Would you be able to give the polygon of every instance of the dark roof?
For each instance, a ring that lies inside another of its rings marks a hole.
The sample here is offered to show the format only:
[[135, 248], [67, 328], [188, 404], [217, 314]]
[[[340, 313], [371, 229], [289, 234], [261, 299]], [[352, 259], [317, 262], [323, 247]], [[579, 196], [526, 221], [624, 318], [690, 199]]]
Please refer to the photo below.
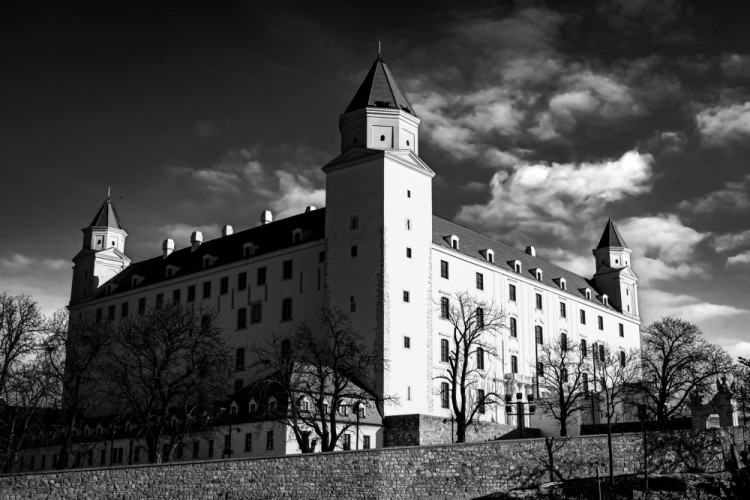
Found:
[[[594, 282], [560, 267], [542, 258], [529, 255], [525, 251], [514, 248], [439, 217], [433, 215], [433, 243], [451, 249], [451, 245], [445, 238], [451, 235], [459, 237], [459, 252], [469, 256], [486, 262], [486, 258], [482, 255], [481, 250], [491, 249], [494, 253], [494, 265], [514, 272], [512, 262], [516, 260], [521, 262], [522, 274], [531, 279], [536, 280], [536, 276], [530, 271], [537, 268], [542, 270], [542, 283], [559, 289], [559, 285], [555, 280], [563, 277], [566, 282], [566, 293], [585, 298], [585, 288], [591, 289], [593, 299], [600, 293], [595, 286]], [[600, 298], [597, 304], [602, 305]]]
[[612, 219], [610, 217], [605, 227], [604, 231], [598, 244], [597, 249], [611, 247], [627, 247], [627, 245], [619, 233]]
[[[250, 257], [254, 257], [311, 241], [323, 239], [325, 234], [325, 209], [317, 209], [230, 235], [203, 242], [194, 252], [189, 246], [175, 251], [165, 258], [160, 256], [131, 264], [107, 283], [117, 285], [113, 293], [117, 293], [167, 280], [167, 266], [173, 266], [172, 279], [204, 270], [203, 257], [209, 255], [215, 259], [210, 267], [218, 267], [247, 258], [244, 253], [245, 244], [251, 244], [252, 251]], [[302, 229], [301, 239], [299, 243], [294, 243], [292, 234], [295, 229]], [[143, 279], [133, 288], [132, 281], [133, 276], [138, 276]], [[106, 293], [106, 285], [100, 293]]]
[[90, 227], [101, 227], [105, 226], [119, 229], [123, 229], [120, 223], [113, 204], [111, 202], [108, 196], [105, 201], [90, 224]]
[[408, 100], [396, 81], [388, 66], [379, 54], [377, 58], [344, 113], [346, 113], [368, 107], [380, 107], [400, 109], [413, 115], [417, 116]]

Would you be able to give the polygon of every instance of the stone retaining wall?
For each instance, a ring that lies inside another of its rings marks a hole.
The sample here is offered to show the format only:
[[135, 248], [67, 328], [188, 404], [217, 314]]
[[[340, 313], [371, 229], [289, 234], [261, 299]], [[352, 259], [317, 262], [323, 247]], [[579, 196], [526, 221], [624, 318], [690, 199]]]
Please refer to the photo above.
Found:
[[[343, 452], [261, 459], [229, 460], [187, 463], [0, 476], [0, 498], [14, 500], [41, 498], [58, 499], [97, 498], [129, 499], [140, 498], [227, 499], [256, 498], [471, 498], [548, 481], [549, 469], [544, 439], [525, 440]], [[651, 472], [675, 472], [698, 466], [710, 471], [723, 470], [734, 437], [731, 430], [707, 430], [702, 432], [680, 431], [651, 434], [648, 439], [651, 455], [649, 468]], [[596, 462], [603, 464], [602, 473], [606, 474], [607, 453], [606, 436], [570, 438], [556, 456], [557, 474], [560, 478], [587, 477], [595, 474]], [[616, 474], [641, 472], [643, 437], [635, 433], [613, 436]]]
[[[384, 424], [386, 428], [385, 437], [385, 447], [412, 446], [425, 446], [451, 443], [455, 437], [455, 427], [451, 427], [451, 422], [442, 417], [418, 414], [385, 417]], [[466, 441], [470, 443], [487, 441], [499, 438], [516, 430], [516, 426], [489, 422], [482, 422], [470, 427], [466, 433]]]

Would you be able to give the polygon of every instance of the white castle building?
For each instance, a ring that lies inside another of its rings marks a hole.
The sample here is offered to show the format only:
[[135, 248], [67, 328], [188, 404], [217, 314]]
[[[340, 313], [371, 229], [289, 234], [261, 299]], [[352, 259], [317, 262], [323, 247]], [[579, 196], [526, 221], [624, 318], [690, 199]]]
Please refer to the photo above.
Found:
[[[74, 259], [70, 312], [91, 310], [103, 321], [117, 321], [165, 301], [187, 302], [217, 309], [228, 342], [239, 359], [268, 332], [294, 328], [301, 320], [314, 321], [325, 302], [347, 311], [355, 328], [369, 340], [381, 342], [387, 367], [375, 375], [374, 392], [398, 397], [399, 404], [385, 406], [385, 416], [422, 415], [449, 418], [450, 414], [437, 376], [447, 369], [445, 348], [452, 331], [440, 305], [462, 291], [494, 303], [506, 313], [507, 327], [497, 337], [499, 357], [485, 363], [511, 394], [532, 392], [538, 331], [547, 339], [565, 333], [571, 342], [605, 343], [613, 349], [629, 350], [640, 346], [637, 276], [632, 272], [630, 252], [611, 220], [593, 252], [592, 277], [584, 278], [537, 256], [532, 246], [522, 251], [432, 214], [432, 170], [419, 156], [419, 118], [384, 61], [379, 55], [339, 121], [341, 152], [322, 168], [326, 176], [326, 208], [309, 208], [298, 215], [273, 222], [271, 212], [263, 212], [259, 226], [236, 232], [226, 225], [220, 238], [204, 241], [201, 232], [194, 232], [189, 245], [176, 250], [174, 241], [165, 239], [162, 254], [141, 262], [132, 262], [126, 251], [126, 234], [111, 201], [107, 199], [84, 232], [83, 248]], [[499, 423], [515, 423], [503, 404], [488, 409], [482, 418]], [[234, 388], [251, 383], [254, 375], [239, 363]]]

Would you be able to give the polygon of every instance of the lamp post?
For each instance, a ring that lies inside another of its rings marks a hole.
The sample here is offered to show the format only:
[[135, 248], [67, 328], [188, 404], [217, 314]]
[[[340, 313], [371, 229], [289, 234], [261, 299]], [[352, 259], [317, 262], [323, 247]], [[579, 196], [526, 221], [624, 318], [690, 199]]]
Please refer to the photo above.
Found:
[[[523, 438], [524, 420], [525, 417], [524, 406], [528, 405], [528, 415], [535, 415], [536, 405], [534, 402], [534, 396], [533, 391], [526, 394], [527, 401], [523, 401], [523, 392], [517, 392], [515, 404], [517, 409], [517, 424], [520, 431], [520, 437]], [[505, 394], [506, 407], [506, 411], [508, 414], [512, 414], [513, 405], [512, 396], [511, 394]]]
[[360, 428], [360, 410], [362, 402], [360, 401], [356, 401], [353, 406], [356, 413], [356, 436], [355, 449], [359, 451]]

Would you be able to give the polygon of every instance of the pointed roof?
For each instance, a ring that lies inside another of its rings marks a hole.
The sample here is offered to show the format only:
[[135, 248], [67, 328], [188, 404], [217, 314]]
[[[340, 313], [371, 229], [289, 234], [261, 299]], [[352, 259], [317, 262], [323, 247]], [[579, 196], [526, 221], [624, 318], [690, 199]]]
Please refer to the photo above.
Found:
[[619, 233], [614, 223], [611, 218], [609, 218], [599, 242], [596, 248], [619, 247], [627, 247], [627, 245]]
[[380, 107], [400, 109], [413, 115], [417, 116], [402, 90], [400, 88], [388, 66], [379, 54], [350, 103], [346, 109], [345, 113], [368, 107]]
[[114, 207], [109, 197], [108, 196], [91, 223], [89, 227], [102, 227], [106, 226], [118, 229], [123, 229], [120, 223]]

